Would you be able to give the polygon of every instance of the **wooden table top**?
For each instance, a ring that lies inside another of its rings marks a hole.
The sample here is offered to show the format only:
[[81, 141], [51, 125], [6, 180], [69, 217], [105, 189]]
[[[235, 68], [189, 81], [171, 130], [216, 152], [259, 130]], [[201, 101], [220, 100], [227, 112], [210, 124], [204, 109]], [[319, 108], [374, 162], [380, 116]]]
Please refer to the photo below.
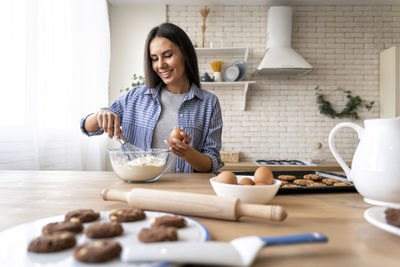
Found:
[[[235, 238], [248, 235], [271, 236], [294, 234], [309, 232], [320, 232], [328, 236], [329, 242], [325, 244], [312, 244], [270, 247], [261, 250], [253, 266], [345, 266], [399, 266], [400, 237], [381, 230], [369, 224], [363, 217], [364, 211], [371, 206], [362, 201], [362, 197], [356, 193], [327, 193], [325, 194], [306, 194], [278, 195], [273, 199], [272, 204], [283, 206], [288, 213], [288, 217], [284, 222], [278, 223], [269, 222], [258, 219], [243, 218], [239, 221], [229, 221], [194, 217], [209, 229], [212, 240], [229, 241]], [[99, 196], [102, 189], [109, 188], [128, 191], [135, 187], [210, 194], [215, 194], [208, 180], [213, 174], [166, 174], [154, 183], [144, 184], [129, 184], [119, 180], [113, 172], [73, 172], [51, 171], [0, 171], [0, 204], [2, 208], [2, 213], [0, 221], [0, 231], [19, 224], [43, 218], [64, 214], [71, 210], [81, 208], [92, 208], [96, 210], [110, 210], [116, 208], [127, 207], [124, 203], [103, 201]]]

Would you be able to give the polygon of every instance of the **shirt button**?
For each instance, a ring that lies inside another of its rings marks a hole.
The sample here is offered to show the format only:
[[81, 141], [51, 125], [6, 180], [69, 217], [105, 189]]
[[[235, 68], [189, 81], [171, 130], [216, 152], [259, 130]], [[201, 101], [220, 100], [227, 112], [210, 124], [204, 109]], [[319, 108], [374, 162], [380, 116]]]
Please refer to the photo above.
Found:
[[180, 113], [180, 117], [183, 117], [185, 115], [181, 114]]

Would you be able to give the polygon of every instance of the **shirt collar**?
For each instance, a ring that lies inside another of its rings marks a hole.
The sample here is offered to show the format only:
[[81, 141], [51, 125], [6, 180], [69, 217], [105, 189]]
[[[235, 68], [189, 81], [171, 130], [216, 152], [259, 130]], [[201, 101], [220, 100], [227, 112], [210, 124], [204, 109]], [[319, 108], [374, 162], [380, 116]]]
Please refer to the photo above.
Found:
[[[190, 91], [189, 91], [187, 96], [186, 96], [185, 100], [189, 100], [194, 98], [195, 96], [199, 98], [201, 101], [203, 98], [203, 96], [200, 88], [198, 87], [193, 83], [191, 85]], [[163, 86], [163, 83], [159, 83], [156, 87], [152, 88], [148, 88], [150, 89], [145, 92], [146, 95], [152, 95], [154, 99], [155, 98], [159, 98], [160, 94], [160, 91]]]

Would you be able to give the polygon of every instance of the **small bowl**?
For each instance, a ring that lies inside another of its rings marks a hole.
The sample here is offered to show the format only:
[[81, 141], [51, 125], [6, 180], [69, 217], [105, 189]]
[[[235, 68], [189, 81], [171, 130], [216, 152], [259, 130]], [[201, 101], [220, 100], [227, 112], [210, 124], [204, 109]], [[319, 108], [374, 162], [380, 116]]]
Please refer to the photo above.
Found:
[[[275, 179], [274, 184], [270, 185], [240, 185], [220, 183], [215, 181], [216, 177], [210, 178], [210, 182], [215, 192], [218, 196], [231, 197], [239, 198], [242, 201], [246, 203], [259, 204], [266, 204], [270, 202], [276, 194], [281, 184], [280, 180]], [[250, 178], [254, 181], [254, 176], [243, 176], [237, 175], [238, 182], [242, 179], [246, 177]]]
[[126, 182], [132, 183], [153, 182], [160, 178], [161, 175], [165, 172], [169, 157], [169, 149], [151, 149], [147, 151], [135, 152], [127, 152], [120, 149], [112, 149], [108, 151], [112, 166], [113, 170], [117, 174], [119, 178]]

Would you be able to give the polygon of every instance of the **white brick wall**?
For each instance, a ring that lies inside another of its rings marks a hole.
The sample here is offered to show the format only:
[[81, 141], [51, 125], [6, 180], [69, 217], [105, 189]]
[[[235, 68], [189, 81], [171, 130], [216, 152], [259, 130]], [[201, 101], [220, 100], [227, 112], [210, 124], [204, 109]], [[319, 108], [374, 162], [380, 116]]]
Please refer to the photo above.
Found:
[[[207, 19], [206, 48], [211, 40], [215, 47], [252, 47], [248, 60], [249, 70], [246, 80], [257, 80], [256, 84], [250, 85], [247, 95], [246, 110], [241, 112], [243, 96], [242, 87], [206, 88], [218, 96], [222, 106], [224, 123], [223, 136], [223, 151], [241, 151], [241, 161], [260, 159], [307, 159], [313, 150], [315, 142], [321, 142], [324, 147], [323, 154], [326, 159], [334, 160], [328, 148], [328, 136], [331, 129], [338, 123], [350, 119], [332, 119], [320, 114], [315, 99], [315, 87], [319, 85], [326, 97], [338, 111], [345, 105], [346, 95], [336, 88], [341, 87], [369, 101], [375, 101], [375, 107], [369, 112], [364, 109], [358, 111], [361, 121], [354, 121], [362, 126], [362, 119], [379, 118], [379, 52], [400, 42], [400, 6], [293, 6], [293, 22], [292, 45], [316, 70], [304, 77], [282, 75], [257, 77], [251, 77], [251, 73], [255, 71], [264, 54], [266, 43], [267, 6], [210, 6], [211, 10]], [[167, 7], [167, 20], [180, 26], [186, 31], [194, 44], [201, 45], [201, 30], [202, 20], [198, 10], [203, 6], [188, 6], [172, 5]], [[351, 129], [344, 129], [337, 135], [336, 144], [339, 151], [345, 160], [351, 160], [358, 142], [356, 134]], [[216, 59], [198, 58], [201, 76], [205, 71], [212, 73], [209, 63]], [[222, 58], [225, 67], [239, 58]]]

